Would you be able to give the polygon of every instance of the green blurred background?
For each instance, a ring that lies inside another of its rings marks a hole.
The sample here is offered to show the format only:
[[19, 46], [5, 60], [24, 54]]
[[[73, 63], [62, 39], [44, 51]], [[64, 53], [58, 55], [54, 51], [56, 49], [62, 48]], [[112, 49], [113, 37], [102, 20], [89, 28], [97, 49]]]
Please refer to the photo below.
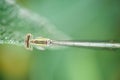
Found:
[[[0, 49], [2, 56], [0, 56], [0, 62], [1, 80], [120, 80], [120, 50], [102, 49], [80, 48], [72, 47], [64, 49], [57, 50], [53, 50], [39, 51], [38, 50], [28, 51], [23, 48], [10, 45], [2, 45]], [[62, 31], [69, 35], [73, 40], [104, 41], [110, 41], [114, 40], [115, 42], [119, 42], [120, 38], [120, 1], [118, 0], [18, 0], [17, 3], [24, 7], [45, 17], [52, 23], [56, 25], [57, 29], [58, 29]]]

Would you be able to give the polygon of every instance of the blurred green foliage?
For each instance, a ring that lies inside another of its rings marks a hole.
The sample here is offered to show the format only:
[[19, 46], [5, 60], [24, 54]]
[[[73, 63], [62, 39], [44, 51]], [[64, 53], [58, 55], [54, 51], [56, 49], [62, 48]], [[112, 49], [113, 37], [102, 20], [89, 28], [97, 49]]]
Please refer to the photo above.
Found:
[[[59, 29], [72, 37], [72, 39], [77, 40], [92, 40], [101, 41], [99, 40], [105, 41], [114, 40], [119, 42], [120, 38], [119, 39], [120, 21], [120, 1], [118, 0], [26, 0], [25, 5], [24, 3], [22, 4], [22, 1], [19, 0], [19, 1], [25, 8], [27, 4], [27, 8], [43, 16], [47, 17], [48, 18], [50, 22], [54, 23], [57, 27]], [[31, 56], [34, 58], [32, 65], [31, 64], [32, 68], [29, 71], [29, 75], [30, 80], [119, 80], [120, 78], [120, 50], [116, 50], [102, 49], [79, 48], [75, 48], [71, 47], [63, 50], [51, 50], [41, 51], [35, 50], [31, 53], [35, 54]]]

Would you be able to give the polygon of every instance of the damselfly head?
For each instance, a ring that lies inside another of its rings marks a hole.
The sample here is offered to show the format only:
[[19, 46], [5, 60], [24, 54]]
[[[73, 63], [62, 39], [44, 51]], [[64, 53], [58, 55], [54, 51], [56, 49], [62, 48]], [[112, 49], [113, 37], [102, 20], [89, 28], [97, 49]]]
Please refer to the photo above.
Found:
[[31, 34], [27, 34], [26, 36], [25, 43], [25, 47], [30, 50], [32, 50], [32, 46], [36, 47], [38, 49], [39, 46], [39, 49], [43, 50], [43, 48], [49, 46], [51, 43], [53, 41], [47, 38], [40, 37], [33, 39], [32, 40], [32, 35]]
[[25, 45], [26, 49], [32, 50], [32, 45], [31, 47], [30, 41], [32, 37], [32, 34], [27, 34], [25, 38]]

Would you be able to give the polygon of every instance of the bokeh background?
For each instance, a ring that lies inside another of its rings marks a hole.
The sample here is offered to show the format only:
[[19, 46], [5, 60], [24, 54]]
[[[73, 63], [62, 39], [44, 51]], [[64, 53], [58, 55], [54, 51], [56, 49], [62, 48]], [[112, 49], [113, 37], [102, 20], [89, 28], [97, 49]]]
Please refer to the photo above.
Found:
[[[73, 47], [57, 50], [51, 50], [41, 51], [37, 50], [29, 51], [21, 47], [10, 45], [1, 45], [0, 48], [0, 80], [120, 80], [120, 50], [105, 49], [85, 48], [79, 48]], [[74, 40], [78, 40], [99, 41], [107, 41], [120, 42], [120, 10], [120, 1], [118, 0], [17, 0], [17, 3], [23, 7], [24, 7], [43, 16], [44, 16], [60, 30], [64, 32], [68, 35]]]

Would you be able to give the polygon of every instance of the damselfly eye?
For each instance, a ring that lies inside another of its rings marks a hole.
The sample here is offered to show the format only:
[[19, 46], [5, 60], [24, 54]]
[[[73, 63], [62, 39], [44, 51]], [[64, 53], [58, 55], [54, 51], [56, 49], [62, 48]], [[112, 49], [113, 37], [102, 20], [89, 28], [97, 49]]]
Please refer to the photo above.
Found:
[[27, 34], [25, 40], [25, 47], [28, 49], [32, 49], [31, 45], [30, 44], [30, 40], [32, 36], [31, 34]]

